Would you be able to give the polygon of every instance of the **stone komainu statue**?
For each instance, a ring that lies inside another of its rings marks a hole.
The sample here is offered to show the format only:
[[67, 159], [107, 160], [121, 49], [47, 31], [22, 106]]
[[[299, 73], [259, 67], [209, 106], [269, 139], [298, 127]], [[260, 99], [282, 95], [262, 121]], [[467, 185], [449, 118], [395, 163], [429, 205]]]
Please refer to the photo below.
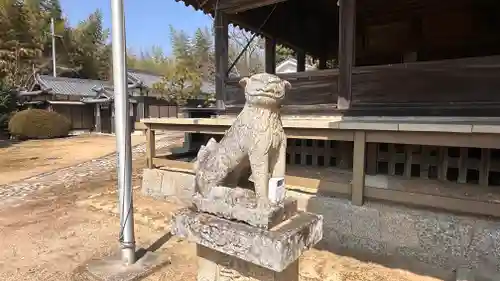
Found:
[[285, 90], [292, 88], [288, 81], [280, 79], [278, 76], [266, 73], [261, 73], [240, 80], [240, 84], [245, 90], [246, 103], [243, 109], [219, 143], [212, 138], [206, 145], [200, 148], [194, 165], [195, 169], [195, 190], [205, 197], [209, 195], [212, 188], [219, 185], [235, 186], [246, 175], [248, 180], [249, 167], [252, 173], [251, 178], [254, 184], [256, 195], [260, 202], [268, 202], [269, 182], [270, 177], [284, 177], [286, 162], [286, 137], [282, 124], [280, 113], [281, 104], [285, 97]]

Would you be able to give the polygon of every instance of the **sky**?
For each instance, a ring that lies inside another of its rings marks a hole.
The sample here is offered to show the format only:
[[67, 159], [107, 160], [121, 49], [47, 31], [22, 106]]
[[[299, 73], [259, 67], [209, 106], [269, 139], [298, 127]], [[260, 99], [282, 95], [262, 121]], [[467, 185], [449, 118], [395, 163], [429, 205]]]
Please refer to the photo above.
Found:
[[[170, 54], [171, 50], [169, 34], [169, 25], [173, 25], [176, 29], [185, 31], [189, 34], [193, 34], [196, 29], [200, 27], [210, 26], [212, 22], [210, 17], [194, 10], [191, 6], [186, 7], [183, 2], [177, 2], [173, 0], [124, 0], [127, 46], [136, 52], [143, 50], [148, 50], [154, 45], [162, 47], [166, 54]], [[110, 0], [60, 0], [64, 14], [68, 19], [71, 25], [74, 26], [88, 17], [88, 15], [99, 8], [103, 14], [104, 24], [106, 28], [111, 28], [111, 17]]]

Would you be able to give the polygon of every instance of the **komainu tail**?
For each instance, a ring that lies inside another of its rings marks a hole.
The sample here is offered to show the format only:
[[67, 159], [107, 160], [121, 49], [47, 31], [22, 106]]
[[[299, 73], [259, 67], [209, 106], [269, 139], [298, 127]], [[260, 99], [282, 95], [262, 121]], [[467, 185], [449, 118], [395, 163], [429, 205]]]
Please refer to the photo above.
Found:
[[199, 150], [196, 158], [194, 163], [195, 179], [195, 191], [206, 197], [209, 191], [207, 188], [208, 179], [206, 178], [205, 173], [206, 169], [210, 167], [209, 165], [214, 165], [214, 163], [206, 163], [209, 161], [211, 155], [216, 152], [219, 145], [215, 139], [211, 138], [206, 145], [202, 145]]
[[194, 167], [195, 171], [201, 168], [199, 164], [204, 163], [206, 158], [214, 151], [215, 151], [218, 144], [216, 140], [214, 138], [210, 138], [206, 145], [201, 145], [194, 163]]

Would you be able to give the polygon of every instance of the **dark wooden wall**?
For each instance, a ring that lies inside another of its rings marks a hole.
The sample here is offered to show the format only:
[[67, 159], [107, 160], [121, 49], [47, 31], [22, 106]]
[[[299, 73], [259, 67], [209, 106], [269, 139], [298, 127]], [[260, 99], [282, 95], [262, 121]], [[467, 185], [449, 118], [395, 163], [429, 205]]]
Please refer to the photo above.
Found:
[[[286, 105], [305, 105], [328, 104], [337, 102], [337, 81], [336, 70], [327, 70], [323, 71], [315, 71], [289, 74], [278, 74], [282, 79], [286, 79], [291, 83], [292, 87], [287, 93], [284, 103]], [[227, 99], [225, 103], [230, 106], [235, 105], [243, 105], [245, 102], [244, 91], [238, 83], [240, 78], [229, 79], [227, 83]]]
[[[421, 108], [441, 106], [454, 106], [462, 110], [474, 107], [486, 105], [491, 106], [495, 104], [500, 105], [500, 78], [500, 56], [486, 57], [398, 64], [381, 66], [354, 67], [352, 82], [353, 100], [353, 108], [371, 107], [375, 109], [387, 108], [388, 104], [399, 107], [412, 105]], [[332, 110], [337, 100], [337, 84], [338, 74], [337, 70], [325, 70], [279, 75], [292, 83], [292, 89], [287, 94], [284, 107], [293, 105], [299, 108], [298, 112], [305, 113], [307, 107], [316, 107], [328, 115], [335, 113]], [[228, 95], [227, 106], [244, 105], [244, 93], [237, 83], [238, 79], [228, 80]], [[332, 105], [321, 110], [319, 105], [328, 105]], [[298, 75], [298, 79], [291, 78]], [[495, 116], [500, 114], [498, 110]]]
[[417, 63], [399, 64], [387, 66], [363, 67], [355, 68], [353, 78], [353, 103], [446, 103], [469, 102], [500, 102], [500, 97], [498, 93], [500, 89], [500, 56], [493, 57], [473, 58], [465, 59], [437, 61]]
[[[495, 3], [489, 0], [477, 1], [467, 0], [447, 1], [429, 1], [423, 0], [413, 1], [413, 6], [408, 6], [403, 0], [399, 10], [395, 10], [394, 5], [380, 5], [375, 7], [374, 3], [366, 3], [367, 1], [359, 0], [358, 4], [356, 49], [357, 65], [371, 65], [403, 62], [404, 54], [410, 52], [416, 52], [418, 61], [447, 59], [474, 56], [486, 56], [500, 53], [500, 35], [497, 31], [500, 26], [500, 18], [494, 15], [500, 13], [500, 2]], [[369, 5], [374, 6], [370, 13], [366, 10]]]
[[95, 120], [94, 115], [95, 109], [95, 105], [91, 104], [79, 105], [68, 105], [58, 104], [56, 105], [51, 105], [52, 110], [64, 116], [70, 120], [72, 129], [87, 130], [94, 130], [94, 124]]
[[[144, 102], [147, 109], [146, 110], [146, 118], [150, 117], [154, 118], [167, 117], [177, 117], [178, 113], [178, 106], [161, 99], [151, 98], [146, 98]], [[139, 121], [141, 120], [136, 120]]]

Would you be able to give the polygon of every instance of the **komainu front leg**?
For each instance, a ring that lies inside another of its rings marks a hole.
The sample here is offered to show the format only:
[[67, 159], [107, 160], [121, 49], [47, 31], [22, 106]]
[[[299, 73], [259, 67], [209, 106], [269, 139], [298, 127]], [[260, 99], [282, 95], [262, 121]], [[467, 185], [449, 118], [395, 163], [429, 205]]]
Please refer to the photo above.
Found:
[[276, 155], [274, 155], [275, 161], [274, 160], [274, 165], [272, 168], [272, 177], [274, 178], [278, 178], [285, 177], [286, 169], [286, 152], [287, 146], [286, 139], [281, 142], [279, 149], [276, 150]]
[[249, 159], [252, 173], [252, 176], [255, 188], [255, 192], [258, 199], [259, 206], [265, 206], [269, 205], [269, 186], [269, 155], [266, 153], [255, 153], [255, 151], [249, 155]]

